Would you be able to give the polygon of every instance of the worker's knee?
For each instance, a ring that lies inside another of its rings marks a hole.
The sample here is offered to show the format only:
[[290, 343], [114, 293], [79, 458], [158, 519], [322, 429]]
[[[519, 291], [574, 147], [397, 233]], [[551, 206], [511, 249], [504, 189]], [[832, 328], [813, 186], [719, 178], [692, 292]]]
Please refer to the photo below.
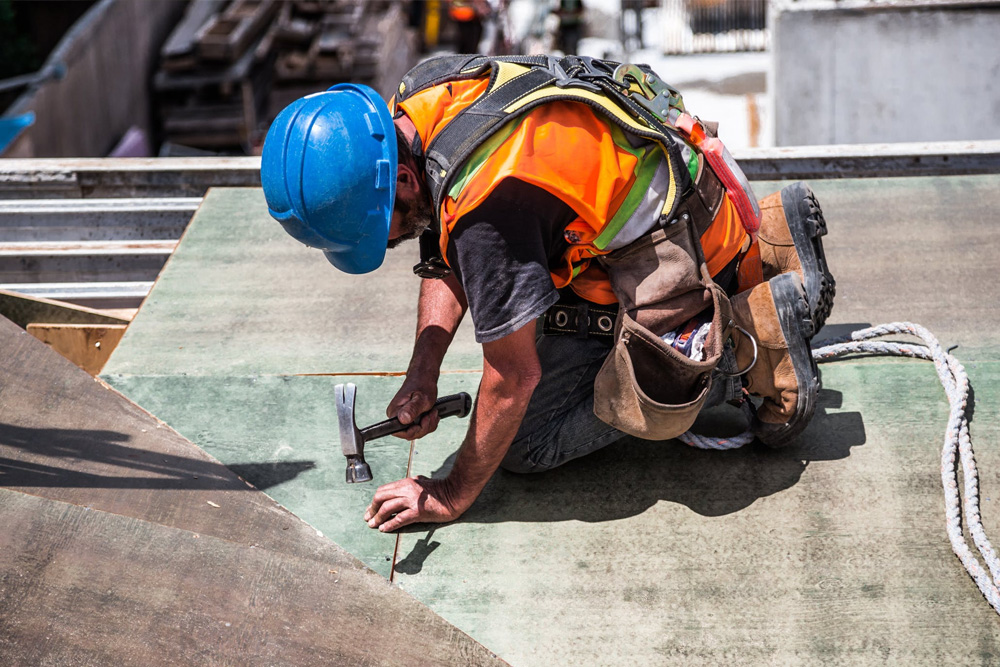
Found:
[[536, 447], [532, 448], [532, 440], [529, 436], [514, 440], [501, 463], [501, 468], [509, 472], [521, 474], [540, 472], [556, 467], [555, 456], [547, 456], [545, 451], [541, 451]]

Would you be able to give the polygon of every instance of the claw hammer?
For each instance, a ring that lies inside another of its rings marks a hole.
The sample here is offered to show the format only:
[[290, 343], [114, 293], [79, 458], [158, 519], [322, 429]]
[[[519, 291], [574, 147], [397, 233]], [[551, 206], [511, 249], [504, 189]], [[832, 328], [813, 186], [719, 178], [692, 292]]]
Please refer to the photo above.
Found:
[[[372, 480], [372, 474], [369, 464], [365, 461], [363, 453], [365, 442], [403, 431], [420, 422], [430, 411], [423, 413], [410, 424], [403, 424], [395, 417], [361, 429], [356, 426], [355, 415], [356, 385], [352, 383], [335, 385], [335, 397], [342, 450], [347, 460], [346, 479], [347, 483], [367, 482]], [[463, 392], [441, 398], [436, 401], [432, 410], [437, 410], [440, 418], [445, 418], [451, 416], [466, 417], [471, 409], [471, 398], [468, 393]]]

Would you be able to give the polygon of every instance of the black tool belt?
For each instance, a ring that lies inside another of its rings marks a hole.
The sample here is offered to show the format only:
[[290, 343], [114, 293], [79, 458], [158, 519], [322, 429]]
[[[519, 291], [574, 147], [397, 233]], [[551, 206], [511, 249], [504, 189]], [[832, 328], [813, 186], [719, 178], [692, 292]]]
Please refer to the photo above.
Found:
[[548, 309], [543, 315], [542, 334], [547, 335], [565, 335], [570, 334], [585, 338], [590, 336], [604, 338], [609, 342], [613, 340], [614, 327], [618, 309], [617, 304], [607, 306], [603, 306], [584, 301], [576, 303], [569, 303], [559, 302]]

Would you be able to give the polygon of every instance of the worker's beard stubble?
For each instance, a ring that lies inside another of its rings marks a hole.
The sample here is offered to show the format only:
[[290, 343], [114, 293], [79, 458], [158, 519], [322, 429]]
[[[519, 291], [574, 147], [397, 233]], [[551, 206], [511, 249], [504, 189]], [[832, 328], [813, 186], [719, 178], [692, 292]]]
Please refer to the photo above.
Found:
[[433, 219], [431, 204], [423, 197], [417, 197], [415, 201], [409, 202], [399, 199], [395, 202], [395, 207], [402, 215], [400, 226], [401, 235], [388, 241], [388, 249], [394, 248], [404, 241], [416, 238], [432, 225]]

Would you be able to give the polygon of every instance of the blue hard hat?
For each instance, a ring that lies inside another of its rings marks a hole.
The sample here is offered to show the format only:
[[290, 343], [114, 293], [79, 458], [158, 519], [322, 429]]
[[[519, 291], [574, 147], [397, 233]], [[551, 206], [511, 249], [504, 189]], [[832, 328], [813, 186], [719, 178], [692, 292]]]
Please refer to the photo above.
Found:
[[264, 143], [261, 162], [261, 179], [269, 212], [291, 236], [309, 246], [322, 249], [328, 260], [337, 268], [348, 273], [357, 274], [373, 271], [382, 264], [386, 250], [394, 201], [398, 160], [395, 130], [387, 105], [372, 88], [359, 84], [338, 84], [328, 90], [301, 98], [284, 109], [271, 125]]

